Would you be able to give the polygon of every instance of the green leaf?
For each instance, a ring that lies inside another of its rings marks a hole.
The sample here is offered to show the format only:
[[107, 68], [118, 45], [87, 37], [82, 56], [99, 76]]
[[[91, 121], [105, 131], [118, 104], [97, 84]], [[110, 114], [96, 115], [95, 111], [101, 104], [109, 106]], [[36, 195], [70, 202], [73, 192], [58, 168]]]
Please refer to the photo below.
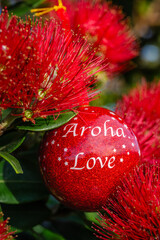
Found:
[[10, 154], [9, 153], [0, 151], [0, 156], [7, 161], [8, 161], [13, 168], [17, 174], [22, 174], [23, 172], [23, 171], [19, 162], [15, 157]]
[[0, 162], [0, 202], [5, 203], [12, 204], [16, 204], [29, 202], [36, 201], [47, 198], [49, 194], [43, 182], [40, 172], [37, 159], [38, 159], [37, 155], [33, 152], [24, 152], [20, 154], [19, 153], [18, 158], [20, 160], [24, 173], [21, 175], [17, 175], [9, 164], [4, 161], [4, 160]]
[[30, 2], [32, 4], [32, 8], [35, 8], [39, 6], [46, 1], [44, 0], [33, 0], [35, 1], [32, 0], [27, 1]]
[[84, 214], [86, 218], [88, 221], [96, 223], [98, 225], [99, 225], [99, 221], [96, 219], [100, 219], [100, 218], [97, 212], [85, 212]]
[[45, 220], [50, 216], [50, 212], [47, 207], [46, 209], [45, 202], [46, 201], [38, 201], [36, 202], [24, 204], [14, 205], [2, 204], [2, 210], [4, 214], [4, 217], [5, 219], [9, 217], [10, 218], [9, 225], [13, 226], [14, 228], [22, 230], [26, 230], [31, 228]]
[[53, 219], [52, 223], [54, 227], [54, 229], [66, 239], [73, 240], [89, 240], [97, 240], [97, 238], [93, 235], [93, 231], [89, 229], [85, 226], [85, 222], [82, 221], [82, 220], [75, 212], [68, 216], [63, 217], [59, 218]]
[[1, 121], [2, 121], [11, 113], [12, 109], [11, 108], [7, 108], [9, 109], [2, 110], [2, 116]]
[[23, 123], [20, 125], [16, 127], [21, 130], [38, 131], [46, 131], [57, 128], [61, 126], [66, 123], [76, 115], [76, 113], [72, 112], [66, 112], [68, 113], [64, 113], [58, 116], [59, 117], [55, 120], [53, 116], [49, 116], [45, 119], [41, 118], [37, 118], [36, 121], [36, 123], [34, 124], [30, 122], [26, 123]]
[[55, 239], [53, 240], [65, 240], [60, 234], [56, 233], [53, 232], [45, 228], [40, 225], [38, 225], [34, 227], [34, 230], [37, 234], [42, 236], [43, 238], [44, 239], [51, 240]]
[[30, 11], [32, 7], [27, 5], [25, 2], [21, 2], [23, 3], [16, 4], [15, 7], [9, 6], [9, 12], [14, 14], [15, 15], [22, 17], [26, 15], [26, 14], [30, 14]]
[[[12, 14], [23, 17], [24, 15], [29, 14], [31, 9], [39, 7], [44, 1], [45, 3], [45, 0], [27, 0], [23, 1], [18, 1], [14, 3], [14, 1], [8, 1], [7, 2], [8, 8], [10, 13], [14, 13]], [[4, 0], [4, 4], [2, 0], [2, 6], [3, 8], [7, 5], [6, 4]], [[10, 3], [12, 2], [12, 4]]]
[[17, 148], [21, 146], [21, 144], [24, 142], [25, 138], [25, 134], [20, 131], [11, 131], [13, 132], [9, 132], [5, 134], [0, 137], [0, 151], [2, 151], [6, 152], [11, 153], [17, 149]]

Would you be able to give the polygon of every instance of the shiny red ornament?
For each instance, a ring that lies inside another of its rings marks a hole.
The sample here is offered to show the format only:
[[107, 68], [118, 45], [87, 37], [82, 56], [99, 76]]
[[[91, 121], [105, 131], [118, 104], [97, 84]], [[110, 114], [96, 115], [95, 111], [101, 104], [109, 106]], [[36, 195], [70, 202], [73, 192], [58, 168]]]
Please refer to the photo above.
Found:
[[130, 172], [132, 168], [138, 164], [140, 157], [140, 149], [136, 137], [132, 131], [119, 116], [113, 112], [103, 108], [97, 107], [82, 107], [78, 109], [78, 114], [74, 118], [64, 125], [57, 129], [47, 132], [41, 144], [39, 160], [42, 173], [47, 186], [56, 198], [66, 205], [72, 208], [85, 211], [95, 211], [102, 208], [109, 196], [120, 182], [120, 180], [124, 174]]

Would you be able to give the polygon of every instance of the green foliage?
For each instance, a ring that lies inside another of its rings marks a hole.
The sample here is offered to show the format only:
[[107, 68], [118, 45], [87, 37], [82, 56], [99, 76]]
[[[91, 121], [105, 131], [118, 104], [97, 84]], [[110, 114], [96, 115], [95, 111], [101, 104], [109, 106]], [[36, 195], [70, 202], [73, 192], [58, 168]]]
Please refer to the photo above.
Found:
[[37, 157], [35, 153], [33, 152], [24, 152], [20, 154], [19, 155], [19, 159], [21, 163], [24, 173], [21, 175], [17, 175], [13, 170], [10, 165], [3, 161], [0, 162], [0, 202], [10, 204], [16, 204], [29, 202], [36, 201], [47, 198], [49, 194], [45, 186], [44, 186], [40, 172], [37, 161]]
[[0, 156], [4, 159], [10, 163], [10, 164], [14, 169], [17, 174], [22, 174], [23, 172], [23, 171], [19, 162], [15, 157], [10, 154], [6, 152], [0, 152]]
[[2, 111], [1, 121], [2, 121], [11, 113], [12, 109], [11, 108], [7, 108], [9, 109], [3, 110]]
[[[4, 214], [4, 218], [10, 218], [10, 225], [12, 226], [12, 230], [16, 230], [18, 234], [21, 232], [28, 231], [36, 239], [40, 240], [51, 239], [64, 240], [66, 239], [58, 228], [53, 231], [52, 229], [48, 229], [40, 224], [46, 220], [49, 220], [53, 211], [58, 213], [59, 209], [59, 202], [53, 198], [49, 198], [49, 193], [44, 184], [40, 171], [38, 160], [39, 143], [42, 136], [42, 132], [56, 128], [64, 124], [77, 114], [73, 112], [66, 112], [55, 118], [51, 117], [44, 119], [37, 119], [35, 124], [29, 123], [24, 123], [19, 119], [11, 123], [7, 129], [6, 127], [0, 138], [0, 158], [1, 156], [0, 165], [0, 201], [2, 210]], [[4, 124], [7, 120], [11, 118], [11, 110], [10, 109], [3, 111], [1, 118]], [[81, 223], [80, 229], [83, 229], [83, 224]], [[65, 219], [65, 214], [61, 219]], [[64, 231], [68, 232], [67, 227]], [[91, 233], [88, 229], [87, 233]], [[15, 174], [17, 173], [24, 173], [22, 174]], [[14, 156], [10, 154], [14, 154]]]
[[49, 116], [45, 119], [39, 118], [36, 119], [36, 123], [34, 124], [30, 122], [26, 123], [21, 123], [21, 125], [18, 125], [17, 128], [21, 130], [36, 131], [46, 131], [57, 128], [61, 126], [67, 122], [77, 114], [73, 112], [65, 112], [67, 113], [63, 113], [55, 118], [57, 118], [56, 120], [53, 116]]
[[34, 231], [36, 234], [37, 232], [38, 238], [40, 234], [44, 239], [50, 240], [54, 240], [52, 239], [57, 240], [64, 240], [66, 239], [59, 234], [58, 233], [54, 233], [54, 232], [47, 229], [41, 226], [42, 225], [36, 225], [38, 226], [34, 227]]
[[2, 151], [6, 152], [11, 153], [21, 146], [21, 145], [24, 141], [25, 140], [25, 136], [26, 134], [24, 132], [12, 131], [10, 132], [9, 132], [5, 134], [0, 137], [0, 151]]
[[[27, 0], [23, 1], [17, 1], [17, 4], [13, 5], [12, 6], [11, 1], [8, 1], [8, 7], [10, 11], [11, 12], [16, 15], [19, 16], [23, 17], [25, 15], [30, 14], [30, 10], [33, 8], [37, 8], [38, 7], [45, 2], [43, 1], [45, 0]], [[5, 7], [6, 6], [6, 2], [5, 1], [3, 2], [2, 0], [2, 7]], [[16, 4], [16, 1], [15, 2]]]
[[[97, 239], [93, 234], [92, 230], [86, 225], [86, 220], [83, 213], [74, 212], [70, 212], [64, 217], [65, 216], [58, 217], [55, 219], [54, 219], [52, 223], [55, 229], [67, 240], [89, 240], [95, 240]], [[91, 226], [91, 221], [90, 224]]]
[[10, 223], [15, 229], [19, 229], [24, 231], [29, 229], [40, 223], [49, 217], [50, 213], [50, 211], [46, 208], [45, 203], [45, 201], [38, 201], [34, 202], [25, 204], [13, 205], [2, 204], [2, 209], [5, 218], [10, 217]]
[[13, 131], [8, 133], [7, 133], [1, 136], [0, 141], [0, 157], [1, 157], [10, 163], [11, 165], [14, 169], [17, 174], [22, 174], [23, 172], [23, 171], [19, 162], [14, 156], [9, 153], [11, 153], [17, 149], [23, 143], [25, 139], [24, 133], [21, 133]]

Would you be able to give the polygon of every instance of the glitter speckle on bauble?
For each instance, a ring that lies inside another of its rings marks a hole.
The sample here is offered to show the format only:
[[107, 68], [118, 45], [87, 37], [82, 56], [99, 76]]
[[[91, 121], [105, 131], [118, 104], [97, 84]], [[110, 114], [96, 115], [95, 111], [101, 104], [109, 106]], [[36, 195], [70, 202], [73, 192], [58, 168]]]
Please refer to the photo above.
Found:
[[100, 107], [80, 107], [78, 110], [78, 114], [67, 123], [57, 129], [48, 131], [45, 135], [41, 145], [39, 158], [41, 171], [47, 186], [53, 195], [64, 204], [71, 208], [84, 211], [96, 211], [101, 209], [105, 204], [109, 196], [115, 189], [123, 175], [129, 173], [139, 162], [141, 155], [137, 139], [133, 132], [118, 115], [111, 111]]

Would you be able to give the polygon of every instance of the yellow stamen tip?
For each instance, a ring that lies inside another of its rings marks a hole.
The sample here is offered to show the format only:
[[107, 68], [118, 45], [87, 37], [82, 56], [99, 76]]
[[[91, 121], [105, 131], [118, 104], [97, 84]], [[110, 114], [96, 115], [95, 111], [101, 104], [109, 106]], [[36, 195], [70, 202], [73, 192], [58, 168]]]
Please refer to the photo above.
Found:
[[62, 0], [58, 0], [58, 5], [56, 6], [51, 7], [47, 8], [32, 9], [31, 8], [31, 13], [36, 13], [33, 15], [37, 16], [40, 16], [50, 12], [54, 10], [57, 11], [60, 9], [62, 9], [66, 11], [66, 7], [63, 5]]
[[58, 5], [60, 6], [54, 6], [54, 10], [57, 11], [60, 9], [62, 9], [66, 10], [66, 7], [62, 5], [63, 6]]

